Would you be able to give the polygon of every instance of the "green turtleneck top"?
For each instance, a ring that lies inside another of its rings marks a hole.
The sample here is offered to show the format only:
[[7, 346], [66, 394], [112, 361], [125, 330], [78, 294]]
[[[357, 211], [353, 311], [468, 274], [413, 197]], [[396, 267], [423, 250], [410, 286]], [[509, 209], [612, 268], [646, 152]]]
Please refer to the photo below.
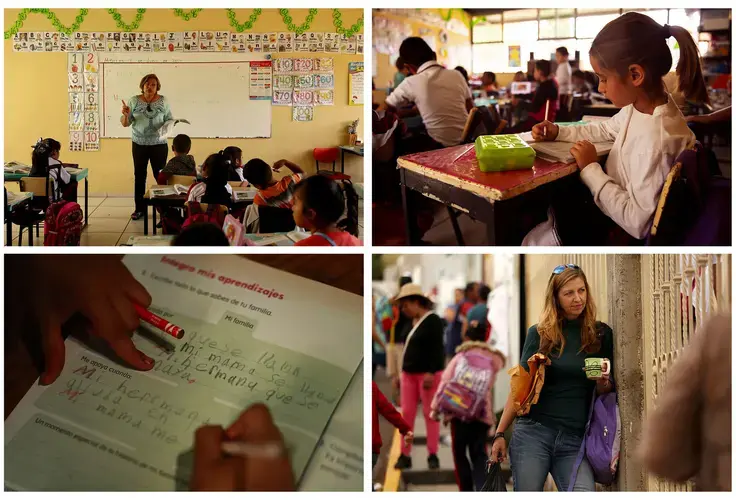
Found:
[[[586, 357], [608, 358], [613, 366], [613, 333], [610, 327], [604, 323], [597, 323], [601, 344], [600, 350], [596, 353], [581, 352], [581, 320], [564, 320], [562, 327], [566, 342], [562, 355], [557, 350], [550, 354], [551, 364], [546, 367], [545, 381], [538, 402], [532, 406], [527, 417], [553, 429], [582, 436], [587, 422], [590, 405], [595, 386], [595, 382], [587, 378], [583, 369]], [[540, 338], [536, 324], [528, 330], [521, 357], [521, 365], [528, 371], [528, 359], [539, 350]], [[610, 377], [613, 381], [613, 372]]]

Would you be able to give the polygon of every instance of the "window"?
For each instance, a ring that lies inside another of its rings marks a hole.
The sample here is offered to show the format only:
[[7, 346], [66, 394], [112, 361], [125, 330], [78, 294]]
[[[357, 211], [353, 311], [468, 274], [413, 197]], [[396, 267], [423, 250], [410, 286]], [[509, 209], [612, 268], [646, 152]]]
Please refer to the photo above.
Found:
[[481, 74], [486, 71], [503, 72], [507, 71], [508, 59], [508, 49], [506, 44], [502, 43], [488, 43], [486, 44], [474, 44], [472, 50], [472, 72], [476, 74]]
[[575, 34], [575, 13], [574, 9], [541, 9], [539, 16], [539, 39], [556, 39], [573, 37]]
[[499, 13], [498, 15], [486, 16], [480, 20], [473, 26], [472, 33], [472, 37], [473, 43], [479, 43], [500, 42], [503, 40], [502, 35], [502, 17]]
[[617, 14], [605, 14], [603, 15], [595, 15], [580, 17], [577, 18], [576, 25], [576, 38], [594, 38], [602, 29], [605, 25], [620, 16]]

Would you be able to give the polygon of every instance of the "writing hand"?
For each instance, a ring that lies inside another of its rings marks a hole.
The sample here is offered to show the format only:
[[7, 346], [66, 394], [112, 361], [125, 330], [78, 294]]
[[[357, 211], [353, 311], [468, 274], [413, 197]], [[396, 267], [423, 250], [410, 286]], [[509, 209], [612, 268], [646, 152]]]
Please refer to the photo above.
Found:
[[548, 121], [544, 121], [537, 124], [532, 127], [532, 136], [535, 141], [553, 141], [557, 138], [559, 131], [559, 126], [552, 123]]
[[598, 155], [594, 145], [588, 141], [579, 141], [571, 148], [570, 152], [575, 159], [579, 170], [582, 170], [590, 164], [598, 161]]
[[190, 486], [193, 491], [295, 491], [294, 479], [289, 460], [286, 455], [279, 457], [252, 457], [230, 456], [222, 453], [222, 442], [227, 441], [238, 441], [254, 445], [278, 442], [283, 446], [283, 437], [274, 423], [268, 408], [262, 404], [255, 404], [249, 408], [226, 430], [219, 426], [205, 426], [198, 429], [195, 435], [194, 458], [194, 467]]
[[128, 115], [130, 112], [130, 107], [126, 105], [125, 101], [123, 99], [122, 102], [122, 114], [124, 115]]
[[45, 359], [45, 370], [41, 377], [41, 384], [46, 385], [55, 381], [63, 370], [65, 355], [65, 347], [60, 327], [76, 313], [80, 313], [90, 321], [89, 333], [105, 340], [121, 359], [138, 370], [150, 370], [154, 364], [153, 360], [135, 347], [130, 335], [139, 325], [139, 316], [132, 304], [136, 303], [148, 308], [152, 300], [147, 291], [130, 273], [117, 255], [51, 255], [35, 257], [33, 269], [41, 286], [35, 298], [39, 313], [43, 339], [42, 340]]

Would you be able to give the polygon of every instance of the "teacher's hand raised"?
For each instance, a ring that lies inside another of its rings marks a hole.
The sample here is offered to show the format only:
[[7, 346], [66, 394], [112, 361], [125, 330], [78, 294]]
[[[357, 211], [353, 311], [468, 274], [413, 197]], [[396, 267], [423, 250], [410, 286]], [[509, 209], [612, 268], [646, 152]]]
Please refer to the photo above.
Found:
[[123, 99], [122, 102], [122, 114], [127, 116], [130, 112], [130, 107], [126, 105], [125, 101]]

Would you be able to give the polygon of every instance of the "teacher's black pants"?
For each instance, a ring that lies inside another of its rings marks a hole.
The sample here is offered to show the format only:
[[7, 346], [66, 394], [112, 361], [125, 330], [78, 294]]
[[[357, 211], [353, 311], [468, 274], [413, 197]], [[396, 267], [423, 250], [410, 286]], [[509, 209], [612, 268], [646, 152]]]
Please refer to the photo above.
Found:
[[152, 145], [140, 145], [132, 142], [132, 153], [134, 166], [135, 184], [135, 212], [144, 212], [143, 198], [146, 191], [147, 181], [147, 166], [150, 161], [155, 180], [159, 173], [165, 166], [168, 153], [168, 144]]

